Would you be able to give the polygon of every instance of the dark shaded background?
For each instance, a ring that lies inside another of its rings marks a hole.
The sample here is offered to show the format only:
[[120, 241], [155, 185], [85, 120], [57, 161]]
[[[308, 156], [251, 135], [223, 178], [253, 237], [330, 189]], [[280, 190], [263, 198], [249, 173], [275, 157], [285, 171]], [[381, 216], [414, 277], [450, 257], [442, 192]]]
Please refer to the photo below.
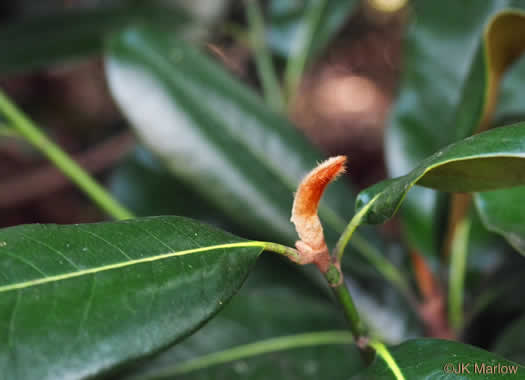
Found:
[[[336, 38], [307, 72], [302, 81], [298, 95], [289, 110], [290, 119], [319, 147], [328, 154], [348, 154], [350, 161], [350, 178], [360, 189], [385, 177], [382, 149], [382, 140], [385, 121], [395, 89], [400, 68], [401, 34], [404, 16], [402, 11], [389, 14], [379, 12], [365, 2], [360, 9], [351, 17]], [[98, 57], [21, 75], [4, 76], [0, 78], [0, 85], [15, 102], [43, 128], [49, 136], [75, 158], [79, 163], [104, 184], [110, 186], [115, 172], [122, 164], [124, 158], [134, 150], [136, 143], [109, 95], [102, 67], [102, 58]], [[0, 137], [0, 227], [36, 222], [71, 223], [105, 220], [105, 215], [37, 152], [30, 145], [15, 137]], [[223, 33], [216, 33], [207, 40], [209, 54], [221, 61], [234, 74], [250, 85], [258, 87], [251, 51]], [[0, 22], [5, 24], [71, 7], [93, 7], [99, 5], [100, 1], [90, 0], [48, 1], [24, 0], [0, 2]], [[227, 9], [223, 22], [245, 22], [240, 2]]]

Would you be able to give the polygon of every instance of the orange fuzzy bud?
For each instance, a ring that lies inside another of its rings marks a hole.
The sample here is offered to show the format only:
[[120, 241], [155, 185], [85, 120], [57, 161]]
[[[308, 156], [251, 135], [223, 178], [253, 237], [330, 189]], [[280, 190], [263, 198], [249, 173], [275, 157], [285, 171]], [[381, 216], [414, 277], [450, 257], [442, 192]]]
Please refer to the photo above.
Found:
[[[294, 224], [301, 241], [296, 244], [299, 251], [301, 251], [306, 255], [307, 247], [309, 247], [308, 254], [312, 256], [321, 251], [327, 251], [322, 225], [317, 213], [318, 205], [324, 191], [328, 184], [338, 177], [345, 170], [346, 156], [336, 156], [329, 159], [320, 164], [307, 175], [300, 184], [296, 193], [292, 210], [291, 220]], [[316, 258], [311, 260], [315, 262]]]

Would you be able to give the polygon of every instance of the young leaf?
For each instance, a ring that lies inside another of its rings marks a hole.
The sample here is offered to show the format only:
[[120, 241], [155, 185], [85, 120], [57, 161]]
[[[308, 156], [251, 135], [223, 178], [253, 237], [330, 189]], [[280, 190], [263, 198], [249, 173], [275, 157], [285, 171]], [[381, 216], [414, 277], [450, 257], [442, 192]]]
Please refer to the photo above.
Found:
[[176, 342], [194, 331], [215, 313], [239, 289], [263, 248], [262, 243], [250, 242], [191, 220], [179, 217], [155, 217], [121, 222], [63, 226], [51, 225], [27, 225], [0, 230], [0, 373], [8, 379], [46, 379], [90, 377], [151, 353]]
[[[490, 379], [499, 377], [506, 378], [525, 379], [525, 367], [502, 358], [497, 355], [476, 347], [457, 342], [433, 339], [416, 339], [408, 341], [390, 349], [390, 353], [394, 362], [398, 366], [403, 378], [407, 380], [416, 379], [420, 380], [445, 379], [467, 380], [477, 378]], [[400, 380], [399, 376], [395, 376], [393, 370], [393, 364], [387, 364], [383, 358], [377, 356], [371, 366], [352, 379], [357, 380], [364, 379], [385, 380]]]
[[0, 51], [4, 52], [0, 58], [0, 73], [7, 73], [35, 69], [96, 54], [101, 54], [105, 38], [112, 32], [121, 28], [130, 23], [143, 20], [179, 26], [187, 21], [185, 14], [172, 8], [164, 8], [150, 4], [146, 5], [141, 5], [136, 2], [127, 1], [118, 7], [102, 7], [93, 9], [69, 10], [25, 20], [4, 26], [0, 30]]
[[473, 136], [451, 145], [424, 160], [421, 164], [405, 176], [381, 182], [361, 192], [358, 196], [356, 202], [356, 210], [368, 207], [366, 214], [362, 218], [363, 223], [382, 223], [393, 216], [403, 201], [405, 196], [412, 186], [416, 184], [448, 192], [474, 192], [516, 186], [525, 184], [525, 122], [516, 125], [499, 128]]

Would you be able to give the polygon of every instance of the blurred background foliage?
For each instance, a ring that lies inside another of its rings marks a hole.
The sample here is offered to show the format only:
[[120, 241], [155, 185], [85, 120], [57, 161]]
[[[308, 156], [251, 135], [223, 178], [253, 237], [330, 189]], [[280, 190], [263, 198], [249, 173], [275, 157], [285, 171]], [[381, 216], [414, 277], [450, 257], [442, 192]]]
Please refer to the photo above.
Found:
[[[324, 155], [347, 154], [350, 168], [346, 177], [329, 190], [322, 214], [329, 241], [333, 243], [351, 216], [356, 192], [384, 178], [405, 174], [422, 159], [447, 144], [462, 137], [443, 127], [463, 122], [459, 105], [468, 105], [469, 95], [483, 92], [468, 85], [485, 24], [497, 10], [520, 5], [518, 1], [466, 2], [437, 2], [389, 0], [267, 0], [255, 4], [249, 1], [172, 1], [20, 0], [0, 3], [0, 87], [68, 153], [109, 188], [115, 197], [139, 216], [177, 214], [203, 220], [244, 237], [271, 240], [292, 244], [295, 236], [288, 219], [295, 183]], [[429, 190], [413, 189], [399, 217], [378, 228], [363, 228], [344, 264], [356, 301], [371, 325], [391, 344], [426, 333], [440, 336], [443, 331], [425, 331], [424, 323], [440, 330], [444, 314], [443, 296], [447, 267], [442, 255], [450, 198]], [[524, 261], [500, 236], [488, 231], [473, 211], [465, 286], [466, 321], [459, 338], [486, 348], [494, 347], [519, 362], [525, 359], [495, 339], [504, 327], [514, 322], [505, 336], [523, 330], [519, 280], [525, 269]], [[100, 221], [107, 217], [22, 138], [0, 124], [0, 222], [2, 227], [28, 223], [74, 223]], [[206, 144], [191, 145], [173, 158], [148, 137], [148, 129], [174, 121], [145, 107], [153, 99], [168, 99], [177, 110], [181, 129], [171, 135], [160, 135], [165, 147], [185, 140], [184, 130], [206, 137]], [[525, 71], [522, 59], [506, 74], [492, 123], [496, 125], [523, 119], [523, 97], [519, 95]], [[133, 84], [133, 76], [117, 65], [127, 60], [144, 64], [156, 82]], [[141, 25], [146, 22], [156, 27], [141, 34], [107, 38], [127, 25]], [[406, 277], [398, 287], [387, 286], [383, 276], [391, 264]], [[245, 182], [221, 181], [220, 162], [228, 164], [233, 178], [245, 178]], [[140, 125], [137, 130], [140, 140], [128, 127], [145, 115], [156, 125]], [[197, 334], [188, 342], [187, 351], [202, 352]], [[224, 320], [240, 306], [243, 297], [224, 310]], [[424, 320], [414, 302], [430, 309], [430, 320]], [[165, 64], [179, 63], [173, 76], [162, 71]], [[220, 334], [220, 319], [209, 326], [210, 334]], [[242, 292], [255, 295], [257, 286], [251, 283]], [[253, 199], [261, 200], [253, 210], [246, 205]], [[187, 42], [199, 47], [200, 54], [188, 48]], [[298, 305], [315, 310], [317, 305]], [[331, 323], [321, 319], [311, 324]], [[278, 315], [286, 321], [294, 316]]]

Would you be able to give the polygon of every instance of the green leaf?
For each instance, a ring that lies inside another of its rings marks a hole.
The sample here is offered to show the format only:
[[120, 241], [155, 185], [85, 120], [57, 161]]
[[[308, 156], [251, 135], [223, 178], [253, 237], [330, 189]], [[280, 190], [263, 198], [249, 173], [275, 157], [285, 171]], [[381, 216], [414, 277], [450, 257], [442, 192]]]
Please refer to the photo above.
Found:
[[175, 177], [171, 173], [158, 158], [143, 146], [139, 146], [129, 157], [124, 160], [113, 170], [109, 181], [109, 185], [112, 195], [135, 215], [140, 216], [178, 215], [202, 221], [239, 236], [249, 236], [257, 239], [257, 235], [249, 234], [243, 226], [236, 225], [209, 202]]
[[[162, 159], [171, 172], [237, 223], [251, 229], [258, 236], [290, 244], [296, 240], [296, 234], [289, 220], [295, 189], [302, 177], [314, 167], [321, 156], [283, 117], [273, 112], [252, 92], [233, 79], [221, 68], [188, 44], [152, 26], [128, 28], [111, 41], [106, 67], [107, 75], [112, 94], [146, 145]], [[328, 240], [333, 242], [344, 228], [345, 222], [352, 215], [353, 207], [347, 200], [351, 193], [341, 180], [329, 188], [320, 209]]]
[[191, 220], [179, 217], [156, 217], [121, 222], [64, 226], [50, 225], [27, 225], [0, 230], [0, 323], [0, 373], [8, 379], [31, 379], [84, 378], [109, 370], [116, 366], [152, 353], [177, 341], [194, 331], [217, 312], [226, 301], [239, 289], [263, 248], [263, 243], [250, 242]]
[[488, 131], [465, 139], [447, 147], [424, 160], [421, 164], [405, 176], [381, 182], [359, 193], [356, 202], [356, 209], [367, 207], [367, 211], [362, 217], [362, 223], [382, 223], [394, 215], [412, 186], [416, 184], [449, 192], [474, 192], [516, 186], [525, 184], [525, 177], [523, 167], [525, 163], [525, 123], [521, 123]]
[[[414, 15], [406, 36], [404, 57], [405, 67], [400, 87], [400, 93], [395, 105], [386, 139], [386, 159], [390, 176], [395, 177], [402, 175], [417, 166], [419, 162], [444, 146], [467, 136], [477, 128], [485, 113], [484, 107], [490, 105], [485, 100], [496, 95], [502, 67], [511, 63], [507, 49], [513, 40], [503, 22], [490, 33], [500, 39], [491, 53], [493, 58], [488, 58], [487, 39], [481, 40], [490, 34], [484, 29], [492, 15], [508, 6], [519, 6], [519, 2], [510, 1], [488, 2], [481, 4], [475, 1], [459, 2], [448, 0], [444, 2], [414, 2], [412, 6]], [[442, 231], [436, 230], [436, 219], [440, 219], [441, 206], [436, 191], [417, 188], [408, 195], [401, 212], [405, 236], [414, 248], [429, 256], [438, 256]], [[487, 63], [487, 58], [506, 65], [497, 65], [497, 71]], [[489, 92], [488, 84], [493, 78], [492, 85]], [[491, 115], [487, 107], [486, 118]], [[435, 58], [447, 56], [446, 60]]]
[[[525, 367], [502, 358], [497, 355], [479, 348], [457, 342], [433, 339], [414, 339], [406, 342], [390, 349], [390, 353], [405, 379], [432, 380], [444, 379], [467, 380], [478, 378], [483, 379], [504, 378], [525, 379]], [[352, 379], [381, 380], [396, 379], [390, 366], [380, 357], [376, 357], [371, 366]], [[463, 364], [463, 374], [455, 374], [454, 370], [460, 372]], [[515, 371], [517, 374], [509, 375], [509, 370]]]
[[113, 170], [109, 181], [112, 194], [136, 215], [141, 216], [179, 215], [201, 220], [208, 218], [210, 222], [220, 216], [219, 212], [184, 184], [177, 180], [158, 158], [143, 146], [138, 146], [131, 155], [124, 160]]
[[[305, 277], [264, 255], [241, 290], [221, 312], [202, 329], [176, 346], [140, 367], [130, 375], [130, 380], [135, 377], [143, 379], [164, 378], [184, 378], [196, 380], [214, 379], [301, 379], [306, 380], [323, 378], [342, 379], [362, 368], [361, 358], [348, 332], [334, 329], [344, 329], [345, 323], [337, 309], [323, 294], [317, 294], [314, 287], [305, 286]], [[257, 354], [258, 349], [268, 351]], [[168, 375], [183, 372], [180, 376]]]
[[118, 7], [103, 7], [91, 9], [71, 9], [42, 16], [25, 19], [21, 21], [0, 27], [0, 51], [4, 52], [0, 58], [0, 73], [10, 73], [41, 68], [50, 65], [72, 60], [85, 58], [91, 55], [102, 53], [104, 40], [111, 32], [122, 28], [128, 24], [145, 20], [170, 25], [179, 26], [187, 22], [187, 17], [182, 13], [171, 8], [160, 7], [151, 5], [141, 5], [137, 2], [129, 1]]
[[[475, 194], [475, 198], [478, 211], [485, 226], [490, 230], [501, 235], [519, 252], [525, 253], [525, 231], [522, 227], [525, 222], [525, 207], [521, 201], [525, 195], [525, 188], [522, 187]], [[525, 82], [525, 62], [523, 58], [517, 68], [511, 71], [509, 79], [503, 82], [503, 91], [501, 99], [497, 105], [499, 119], [511, 118], [525, 119], [525, 115], [522, 114], [523, 102], [520, 92]], [[525, 48], [525, 43], [519, 39], [514, 40], [515, 33], [506, 28], [510, 25], [514, 31], [525, 28], [525, 13], [510, 12], [502, 15], [500, 23], [504, 25], [500, 27], [504, 32], [511, 35], [510, 41], [506, 41], [508, 53], [512, 58], [517, 58]]]
[[505, 329], [497, 340], [493, 347], [493, 351], [525, 366], [525, 317], [522, 316], [513, 322], [507, 327]]
[[475, 194], [476, 205], [484, 224], [489, 230], [502, 235], [518, 251], [525, 254], [525, 227], [524, 210], [522, 205], [525, 194], [525, 186], [510, 189], [506, 189]]

